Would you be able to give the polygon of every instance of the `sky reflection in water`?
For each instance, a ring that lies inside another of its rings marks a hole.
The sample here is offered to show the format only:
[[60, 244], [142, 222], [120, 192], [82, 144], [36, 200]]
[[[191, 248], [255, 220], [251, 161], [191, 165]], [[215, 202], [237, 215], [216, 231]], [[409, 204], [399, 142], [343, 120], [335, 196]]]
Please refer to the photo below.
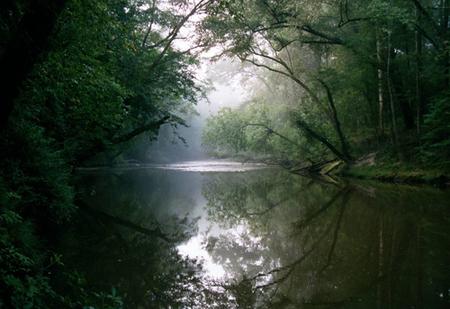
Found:
[[[226, 292], [232, 294], [230, 308], [243, 307], [297, 308], [320, 304], [324, 307], [334, 308], [337, 304], [345, 308], [401, 308], [414, 307], [439, 308], [448, 303], [449, 277], [449, 192], [426, 188], [360, 183], [329, 185], [320, 183], [275, 169], [257, 165], [218, 161], [188, 162], [171, 165], [146, 167], [134, 170], [116, 169], [102, 174], [95, 170], [91, 175], [91, 203], [101, 210], [131, 221], [141, 226], [160, 224], [164, 232], [170, 234], [173, 228], [189, 230], [191, 236], [176, 247], [179, 253], [190, 258], [201, 258], [204, 262], [205, 277], [224, 282]], [[184, 218], [196, 224], [178, 223], [172, 217]], [[124, 206], [129, 200], [134, 201], [128, 206]]]

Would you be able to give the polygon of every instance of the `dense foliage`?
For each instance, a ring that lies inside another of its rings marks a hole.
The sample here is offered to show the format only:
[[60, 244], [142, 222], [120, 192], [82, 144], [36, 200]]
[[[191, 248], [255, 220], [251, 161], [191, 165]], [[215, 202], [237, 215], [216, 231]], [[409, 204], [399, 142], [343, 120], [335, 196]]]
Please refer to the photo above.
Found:
[[[202, 8], [187, 1], [175, 1], [163, 5], [158, 1], [110, 0], [24, 1], [2, 1], [0, 20], [0, 54], [4, 84], [20, 90], [2, 93], [2, 117], [0, 145], [0, 232], [0, 307], [32, 308], [96, 306], [116, 308], [122, 305], [120, 292], [85, 290], [88, 283], [76, 270], [63, 268], [65, 258], [51, 248], [60, 230], [64, 228], [78, 205], [78, 199], [72, 176], [74, 168], [92, 163], [100, 164], [113, 162], [125, 149], [132, 149], [135, 137], [152, 139], [162, 124], [176, 125], [184, 122], [180, 117], [190, 112], [197, 99], [203, 95], [201, 87], [195, 80], [193, 72], [196, 60], [191, 50], [177, 50], [173, 43], [189, 18]], [[69, 285], [73, 280], [75, 298], [58, 294], [54, 272], [65, 273]], [[171, 258], [183, 268], [184, 262], [173, 251], [172, 245]], [[29, 48], [29, 39], [36, 48]]]
[[[345, 161], [351, 161], [369, 152], [377, 152], [382, 157], [424, 164], [439, 162], [441, 167], [449, 162], [435, 158], [448, 158], [449, 128], [448, 100], [449, 78], [449, 1], [378, 0], [374, 1], [294, 1], [290, 0], [276, 1], [257, 0], [241, 1], [224, 0], [211, 7], [202, 29], [203, 38], [222, 47], [225, 55], [238, 57], [243, 63], [251, 66], [258, 80], [263, 80], [266, 87], [257, 91], [251, 102], [237, 110], [223, 112], [211, 119], [205, 133], [204, 143], [212, 151], [233, 154], [242, 151], [252, 151], [257, 154], [267, 151], [259, 148], [259, 144], [272, 148], [271, 153], [275, 158], [283, 153], [290, 159], [322, 156], [337, 157]], [[291, 139], [293, 143], [278, 141], [274, 149], [274, 141], [281, 138], [274, 131]], [[227, 121], [240, 122], [240, 126], [224, 126]], [[266, 126], [246, 127], [252, 122]]]
[[[264, 0], [3, 0], [0, 7], [0, 308], [35, 308], [92, 306], [106, 308], [123, 307], [123, 298], [116, 289], [88, 290], [89, 280], [74, 270], [65, 267], [65, 257], [55, 250], [54, 243], [80, 205], [80, 195], [74, 183], [73, 173], [77, 167], [117, 162], [143, 150], [133, 142], [154, 139], [162, 125], [184, 125], [183, 117], [192, 112], [194, 103], [204, 95], [204, 87], [195, 80], [194, 72], [200, 48], [220, 46], [220, 54], [239, 58], [252, 69], [264, 86], [256, 89], [251, 100], [237, 109], [225, 109], [209, 121], [204, 134], [204, 144], [213, 153], [247, 154], [288, 162], [325, 160], [332, 156], [350, 162], [361, 155], [374, 151], [385, 154], [396, 160], [447, 167], [450, 154], [450, 114], [449, 109], [450, 61], [449, 0], [362, 0], [358, 1]], [[152, 284], [150, 290], [161, 306], [190, 306], [189, 301], [210, 294], [197, 295], [199, 264], [180, 258], [172, 242], [151, 256], [171, 264], [163, 281], [167, 289], [159, 291]], [[126, 244], [135, 249], [154, 250], [155, 239], [134, 238]], [[184, 50], [175, 47], [178, 38], [189, 35], [193, 45]], [[61, 277], [74, 293], [64, 296], [56, 287]], [[148, 271], [163, 274], [163, 261], [154, 261]], [[183, 293], [178, 291], [184, 283], [195, 283]], [[189, 31], [197, 29], [198, 39], [194, 43]], [[108, 255], [108, 248], [99, 248], [98, 255]], [[140, 262], [146, 258], [143, 254], [133, 261]]]

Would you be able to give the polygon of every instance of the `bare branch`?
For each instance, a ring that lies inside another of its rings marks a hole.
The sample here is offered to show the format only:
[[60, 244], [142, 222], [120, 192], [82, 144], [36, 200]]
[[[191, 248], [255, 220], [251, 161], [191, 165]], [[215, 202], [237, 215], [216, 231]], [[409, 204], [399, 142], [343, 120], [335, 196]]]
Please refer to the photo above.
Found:
[[339, 28], [344, 26], [347, 24], [354, 22], [365, 21], [373, 19], [369, 17], [354, 18], [350, 18], [349, 15], [348, 0], [345, 0], [345, 4], [343, 4], [343, 1], [340, 1], [339, 8], [340, 16], [340, 20], [338, 24], [338, 26]]
[[303, 31], [319, 37], [325, 40], [326, 40], [327, 44], [330, 44], [343, 45], [344, 43], [340, 38], [331, 36], [327, 34], [312, 28], [311, 26], [307, 25], [304, 25], [300, 26], [295, 27]]
[[150, 66], [148, 71], [152, 71], [155, 67], [159, 65], [164, 57], [171, 47], [172, 43], [173, 42], [184, 25], [190, 18], [200, 10], [206, 7], [210, 3], [215, 0], [201, 0], [194, 6], [188, 14], [183, 17], [177, 25], [176, 25], [165, 39], [166, 43], [163, 49], [158, 56]]
[[422, 15], [426, 17], [426, 19], [430, 24], [437, 34], [440, 34], [441, 32], [438, 25], [437, 25], [432, 17], [423, 6], [419, 0], [411, 0]]
[[152, 15], [149, 27], [148, 27], [142, 43], [142, 47], [145, 47], [147, 41], [150, 33], [151, 33], [154, 21], [154, 17], [156, 4], [156, 0], [154, 0], [152, 1], [152, 5], [151, 12], [152, 10]]

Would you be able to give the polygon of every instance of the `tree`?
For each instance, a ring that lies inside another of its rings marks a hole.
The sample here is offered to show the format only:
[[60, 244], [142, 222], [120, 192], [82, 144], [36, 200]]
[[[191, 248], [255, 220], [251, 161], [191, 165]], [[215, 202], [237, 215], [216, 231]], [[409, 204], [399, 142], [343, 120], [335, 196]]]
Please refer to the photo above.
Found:
[[[148, 138], [153, 138], [163, 123], [183, 124], [182, 117], [191, 111], [196, 101], [204, 93], [201, 85], [196, 82], [192, 68], [196, 63], [196, 49], [178, 50], [173, 44], [188, 20], [205, 8], [209, 1], [174, 1], [168, 6], [160, 1], [84, 0], [62, 1], [6, 1], [2, 2], [0, 16], [0, 37], [5, 39], [0, 44], [1, 85], [0, 104], [1, 117], [0, 228], [2, 235], [0, 241], [1, 306], [46, 308], [49, 303], [57, 302], [59, 307], [72, 307], [71, 300], [64, 298], [56, 288], [55, 273], [49, 272], [50, 267], [62, 266], [65, 261], [50, 249], [59, 228], [66, 228], [70, 219], [76, 212], [79, 191], [74, 186], [73, 167], [86, 164], [85, 160], [101, 152], [114, 154], [130, 146], [134, 137], [146, 134]], [[94, 302], [108, 299], [116, 307], [121, 302], [116, 293], [97, 294], [88, 292], [79, 294], [78, 305], [83, 297]], [[82, 290], [82, 280], [73, 282]], [[95, 163], [106, 162], [97, 156]], [[180, 257], [173, 255], [174, 260]]]
[[13, 109], [14, 102], [19, 94], [20, 88], [40, 56], [43, 56], [48, 50], [48, 43], [53, 32], [59, 16], [64, 8], [66, 0], [43, 0], [41, 1], [29, 1], [26, 5], [25, 11], [21, 17], [14, 34], [9, 39], [0, 57], [1, 76], [0, 81], [0, 129], [3, 130], [6, 126], [10, 115]]
[[[419, 144], [424, 115], [430, 110], [430, 102], [448, 90], [446, 37], [448, 33], [448, 9], [445, 1], [435, 2], [394, 0], [354, 1], [262, 1], [244, 2], [240, 1], [219, 1], [209, 7], [209, 14], [203, 23], [201, 29], [204, 41], [214, 43], [222, 48], [222, 55], [234, 56], [270, 74], [278, 74], [299, 89], [286, 88], [297, 100], [295, 112], [290, 110], [292, 116], [291, 125], [297, 127], [306, 135], [328, 149], [329, 154], [351, 163], [351, 158], [369, 151], [386, 150], [400, 161], [413, 159], [416, 148]], [[282, 104], [281, 97], [273, 99], [278, 104]]]
[[[315, 72], [320, 68], [320, 61], [307, 63], [303, 63], [293, 56], [298, 51], [310, 53], [317, 58], [322, 57], [321, 53], [307, 46], [317, 44], [342, 45], [343, 41], [339, 38], [317, 28], [302, 18], [304, 13], [298, 10], [293, 10], [296, 3], [285, 1], [276, 3], [255, 1], [244, 4], [238, 1], [218, 3], [218, 8], [212, 7], [210, 17], [205, 20], [204, 27], [207, 31], [206, 40], [215, 42], [221, 45], [225, 53], [235, 55], [243, 61], [282, 75], [288, 78], [303, 90], [304, 96], [308, 98], [321, 109], [331, 122], [338, 138], [341, 150], [339, 150], [324, 136], [311, 127], [306, 120], [297, 115], [298, 121], [294, 122], [308, 135], [317, 140], [332, 151], [334, 155], [346, 161], [351, 160], [347, 143], [343, 134], [331, 90], [322, 79], [318, 82], [325, 89], [326, 105], [320, 99], [317, 90], [313, 89], [314, 73], [307, 77], [306, 71]], [[312, 10], [316, 7], [312, 4], [307, 8]]]

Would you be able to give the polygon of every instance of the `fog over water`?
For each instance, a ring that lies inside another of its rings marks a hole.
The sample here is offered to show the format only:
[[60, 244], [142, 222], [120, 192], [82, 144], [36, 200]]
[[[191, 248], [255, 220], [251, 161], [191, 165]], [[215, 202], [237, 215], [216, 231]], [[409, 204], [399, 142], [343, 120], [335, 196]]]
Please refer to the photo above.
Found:
[[[203, 160], [208, 158], [207, 154], [202, 150], [201, 139], [202, 131], [208, 118], [213, 115], [217, 114], [220, 109], [224, 107], [237, 107], [248, 99], [247, 91], [242, 84], [242, 78], [241, 65], [238, 61], [229, 59], [223, 59], [216, 62], [211, 62], [208, 58], [203, 58], [196, 74], [199, 82], [208, 84], [207, 99], [200, 99], [195, 108], [196, 114], [183, 115], [182, 118], [186, 120], [188, 127], [180, 126], [176, 129], [168, 125], [161, 126], [158, 138], [150, 147], [148, 151], [149, 160], [156, 163], [162, 163], [177, 162], [191, 160]], [[185, 143], [181, 140], [184, 139]]]

